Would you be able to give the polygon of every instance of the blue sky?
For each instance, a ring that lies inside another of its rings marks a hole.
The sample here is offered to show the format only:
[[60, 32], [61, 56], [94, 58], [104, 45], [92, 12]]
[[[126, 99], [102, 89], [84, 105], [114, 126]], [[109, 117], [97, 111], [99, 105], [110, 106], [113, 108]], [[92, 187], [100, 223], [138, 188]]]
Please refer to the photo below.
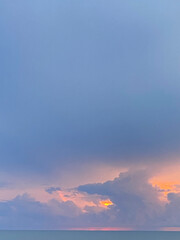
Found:
[[[47, 228], [50, 220], [52, 229], [100, 227], [121, 227], [137, 229], [173, 227], [178, 227], [179, 217], [173, 207], [179, 200], [179, 188], [180, 178], [178, 178], [179, 165], [180, 127], [180, 95], [179, 70], [180, 58], [179, 1], [155, 0], [147, 1], [115, 0], [69, 1], [47, 0], [26, 1], [0, 0], [0, 29], [1, 33], [0, 56], [0, 157], [1, 175], [0, 179], [1, 193], [2, 228], [32, 229]], [[114, 204], [104, 209], [99, 203], [103, 200], [110, 200]], [[76, 227], [73, 222], [69, 215], [72, 207], [75, 211]], [[117, 191], [109, 191], [107, 181], [112, 181], [112, 185]], [[52, 187], [57, 189], [50, 194], [45, 190]], [[166, 202], [159, 196], [165, 191]], [[143, 216], [138, 215], [139, 208], [143, 208]], [[104, 215], [113, 221], [104, 222]], [[47, 217], [47, 223], [43, 222], [44, 213]], [[145, 186], [138, 192], [142, 181]], [[128, 204], [121, 206], [120, 199]], [[12, 222], [13, 217], [18, 219], [17, 223]], [[81, 198], [82, 206], [76, 204]], [[129, 215], [133, 207], [134, 211], [133, 216]], [[137, 218], [142, 219], [137, 227]], [[19, 210], [24, 205], [24, 213]], [[165, 189], [164, 185], [169, 186], [170, 190]], [[36, 223], [37, 213], [40, 220]], [[96, 189], [96, 184], [103, 185]], [[13, 208], [17, 210], [14, 217]], [[68, 210], [62, 212], [62, 207]], [[116, 185], [116, 178], [120, 183]], [[122, 208], [125, 212], [121, 216]], [[149, 194], [145, 191], [149, 188]]]

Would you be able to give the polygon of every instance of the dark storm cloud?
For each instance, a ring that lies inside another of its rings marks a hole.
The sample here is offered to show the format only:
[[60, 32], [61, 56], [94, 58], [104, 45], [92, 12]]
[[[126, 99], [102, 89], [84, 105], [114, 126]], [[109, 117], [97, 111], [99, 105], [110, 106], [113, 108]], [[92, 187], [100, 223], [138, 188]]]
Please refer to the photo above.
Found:
[[44, 174], [60, 165], [63, 170], [63, 166], [68, 159], [68, 164], [78, 163], [82, 159], [90, 160], [95, 159], [110, 159], [131, 161], [136, 161], [140, 158], [146, 159], [171, 153], [175, 155], [179, 153], [180, 139], [180, 96], [179, 73], [179, 54], [180, 46], [179, 42], [180, 32], [178, 24], [180, 19], [178, 10], [180, 6], [179, 2], [174, 3], [167, 1], [153, 1], [149, 2], [141, 1], [55, 1], [8, 1], [2, 0], [0, 4], [1, 14], [0, 20], [1, 36], [1, 51], [0, 62], [1, 66], [0, 81], [0, 147], [1, 169], [23, 171], [36, 171]]

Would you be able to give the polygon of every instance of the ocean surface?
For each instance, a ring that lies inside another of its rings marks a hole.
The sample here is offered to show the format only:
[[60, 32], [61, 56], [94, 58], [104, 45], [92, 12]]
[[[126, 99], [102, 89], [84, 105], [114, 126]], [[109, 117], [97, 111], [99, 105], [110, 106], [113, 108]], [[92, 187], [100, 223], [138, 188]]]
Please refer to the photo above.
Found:
[[158, 232], [160, 231], [155, 232], [151, 231], [151, 232], [144, 231], [132, 232], [123, 232], [125, 231], [118, 232], [112, 231], [114, 232], [108, 231], [0, 231], [0, 240], [162, 240], [180, 240], [180, 232]]

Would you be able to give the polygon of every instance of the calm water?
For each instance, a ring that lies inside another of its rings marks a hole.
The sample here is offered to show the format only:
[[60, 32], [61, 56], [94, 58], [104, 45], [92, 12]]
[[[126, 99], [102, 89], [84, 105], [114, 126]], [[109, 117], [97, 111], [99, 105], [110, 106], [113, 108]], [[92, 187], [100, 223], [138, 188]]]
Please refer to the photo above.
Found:
[[62, 240], [115, 240], [167, 240], [180, 240], [180, 232], [103, 232], [89, 231], [91, 232], [85, 231], [0, 231], [0, 240]]

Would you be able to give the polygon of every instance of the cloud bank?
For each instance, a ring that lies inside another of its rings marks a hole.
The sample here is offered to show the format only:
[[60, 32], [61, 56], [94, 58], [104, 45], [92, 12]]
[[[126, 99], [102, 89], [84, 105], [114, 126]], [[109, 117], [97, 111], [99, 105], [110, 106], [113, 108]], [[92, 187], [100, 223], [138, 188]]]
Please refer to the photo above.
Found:
[[[162, 202], [159, 197], [163, 193], [149, 183], [147, 175], [144, 171], [137, 171], [135, 172], [131, 172], [121, 173], [119, 177], [114, 179], [114, 180], [101, 183], [82, 185], [75, 189], [68, 190], [69, 192], [58, 190], [61, 188], [53, 188], [53, 191], [59, 195], [59, 198], [53, 198], [45, 204], [36, 200], [25, 194], [8, 201], [0, 202], [0, 213], [1, 211], [0, 223], [1, 229], [92, 229], [105, 229], [107, 228], [141, 230], [159, 230], [168, 227], [180, 227], [179, 222], [180, 216], [178, 211], [180, 200], [180, 193], [168, 193], [166, 202]], [[104, 208], [99, 204], [101, 199], [108, 199], [111, 201], [112, 205], [105, 206]]]

